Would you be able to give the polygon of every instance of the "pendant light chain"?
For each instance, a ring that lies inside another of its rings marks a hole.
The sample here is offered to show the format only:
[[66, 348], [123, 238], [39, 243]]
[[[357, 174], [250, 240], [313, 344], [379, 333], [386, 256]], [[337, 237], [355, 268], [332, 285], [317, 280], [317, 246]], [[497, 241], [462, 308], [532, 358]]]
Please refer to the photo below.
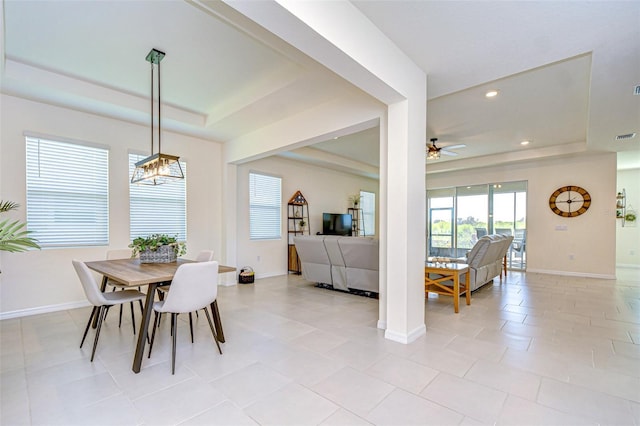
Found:
[[157, 63], [158, 83], [158, 138], [158, 153], [162, 152], [161, 149], [161, 140], [162, 136], [161, 129], [161, 77], [160, 72], [161, 66], [160, 61], [159, 59]]
[[[145, 59], [151, 64], [151, 156], [136, 162], [134, 171], [131, 179], [131, 183], [137, 183], [153, 185], [159, 185], [177, 179], [184, 179], [184, 174], [180, 165], [179, 157], [174, 155], [164, 154], [161, 151], [162, 128], [161, 119], [161, 104], [161, 72], [160, 63], [166, 54], [156, 49], [152, 49]], [[158, 152], [154, 155], [155, 109], [154, 103], [155, 87], [155, 76], [154, 65], [157, 65], [158, 85]]]
[[150, 155], [153, 155], [154, 151], [154, 95], [154, 66], [153, 61], [150, 61], [151, 71], [151, 95], [150, 99], [151, 103], [150, 102], [151, 110], [150, 108], [151, 114], [151, 148]]

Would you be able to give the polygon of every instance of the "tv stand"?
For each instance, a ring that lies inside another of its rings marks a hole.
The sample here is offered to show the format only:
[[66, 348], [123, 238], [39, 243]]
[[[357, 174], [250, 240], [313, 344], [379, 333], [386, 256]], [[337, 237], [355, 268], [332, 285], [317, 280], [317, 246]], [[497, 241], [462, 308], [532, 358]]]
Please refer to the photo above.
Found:
[[364, 217], [362, 208], [348, 208], [348, 213], [352, 215], [352, 236], [359, 237], [357, 236], [362, 236], [366, 235], [365, 231], [364, 222]]

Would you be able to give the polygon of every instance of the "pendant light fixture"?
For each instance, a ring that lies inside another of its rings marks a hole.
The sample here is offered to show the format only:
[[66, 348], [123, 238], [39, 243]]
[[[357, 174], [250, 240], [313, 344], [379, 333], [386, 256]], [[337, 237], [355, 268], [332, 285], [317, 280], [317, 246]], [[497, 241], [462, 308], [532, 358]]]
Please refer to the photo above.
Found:
[[[131, 178], [131, 183], [136, 183], [152, 185], [159, 185], [173, 180], [184, 179], [184, 175], [177, 156], [165, 154], [161, 153], [161, 139], [162, 135], [161, 120], [160, 62], [164, 58], [165, 53], [153, 48], [145, 58], [151, 65], [151, 155], [135, 164], [136, 167]], [[154, 154], [154, 117], [155, 113], [154, 102], [154, 73], [157, 69], [157, 81], [158, 99], [157, 103], [158, 123], [158, 152]]]

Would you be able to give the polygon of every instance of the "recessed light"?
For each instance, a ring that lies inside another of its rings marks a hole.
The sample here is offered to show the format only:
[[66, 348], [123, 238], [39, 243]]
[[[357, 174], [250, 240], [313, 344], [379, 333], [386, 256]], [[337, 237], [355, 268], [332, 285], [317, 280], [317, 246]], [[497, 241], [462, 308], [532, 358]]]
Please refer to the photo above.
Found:
[[485, 95], [488, 98], [492, 98], [497, 96], [498, 94], [498, 90], [489, 90], [491, 91], [487, 91]]
[[523, 141], [519, 143], [524, 146], [525, 146], [529, 144], [531, 142], [527, 140], [523, 140]]

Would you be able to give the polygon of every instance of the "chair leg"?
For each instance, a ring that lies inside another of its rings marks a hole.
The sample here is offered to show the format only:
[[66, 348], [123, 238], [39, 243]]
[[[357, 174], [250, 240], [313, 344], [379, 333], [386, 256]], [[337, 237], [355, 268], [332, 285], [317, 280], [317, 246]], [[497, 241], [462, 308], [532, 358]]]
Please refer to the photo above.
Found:
[[86, 338], [89, 328], [91, 325], [92, 321], [96, 314], [99, 309], [99, 307], [98, 306], [94, 306], [90, 315], [90, 317], [86, 327], [81, 341], [80, 347], [81, 349]]
[[179, 314], [173, 313], [172, 312], [171, 317], [173, 332], [172, 354], [172, 375], [175, 374], [175, 361], [176, 354], [177, 332], [177, 315]]
[[109, 306], [101, 306], [100, 308], [97, 327], [96, 330], [96, 335], [95, 335], [91, 358], [91, 362], [93, 362], [98, 342], [102, 324], [107, 311], [108, 311]]
[[215, 342], [219, 351], [220, 354], [222, 354], [221, 348], [219, 344], [218, 338], [214, 330], [214, 328], [211, 317], [207, 309], [205, 307], [204, 309], [205, 313], [210, 326], [211, 331]]
[[122, 309], [122, 304], [120, 304], [119, 311], [119, 328], [121, 327], [122, 317], [122, 313], [123, 307]]
[[[133, 302], [130, 302], [131, 317], [133, 330], [133, 334], [135, 335], [135, 318]], [[121, 306], [122, 308], [122, 305]]]
[[191, 340], [192, 344], [194, 343], [193, 328], [192, 314], [193, 313], [189, 312], [189, 321], [191, 336]]
[[159, 317], [159, 313], [155, 311], [153, 329], [148, 354], [148, 358], [150, 358], [151, 353], [155, 337], [157, 326], [158, 321]]

